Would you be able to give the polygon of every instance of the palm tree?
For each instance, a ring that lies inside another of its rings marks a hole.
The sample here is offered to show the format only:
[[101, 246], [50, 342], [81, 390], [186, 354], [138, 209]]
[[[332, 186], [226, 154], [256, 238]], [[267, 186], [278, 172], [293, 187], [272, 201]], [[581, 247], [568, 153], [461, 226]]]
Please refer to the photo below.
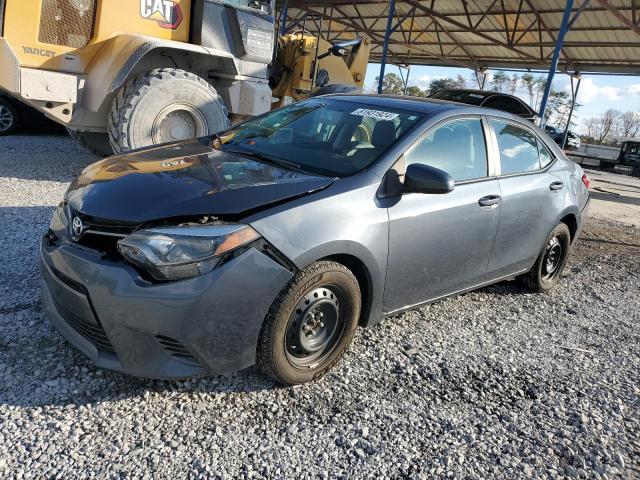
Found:
[[529, 105], [533, 108], [533, 94], [535, 83], [535, 77], [530, 73], [524, 73], [520, 78], [520, 82], [522, 87], [528, 92], [529, 96]]

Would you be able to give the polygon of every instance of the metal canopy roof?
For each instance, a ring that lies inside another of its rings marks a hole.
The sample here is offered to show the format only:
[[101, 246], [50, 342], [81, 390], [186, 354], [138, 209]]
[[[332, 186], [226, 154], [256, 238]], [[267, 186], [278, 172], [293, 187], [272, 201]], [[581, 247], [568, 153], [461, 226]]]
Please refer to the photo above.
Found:
[[[567, 3], [562, 0], [397, 0], [391, 26], [396, 27], [389, 35], [388, 61], [397, 64], [456, 66], [475, 69], [498, 68], [548, 70]], [[559, 59], [558, 71], [573, 72], [640, 73], [640, 0], [576, 0], [572, 9], [570, 27], [565, 36]], [[362, 34], [369, 36], [373, 43], [371, 62], [380, 62], [382, 54], [391, 1], [387, 0], [329, 0], [325, 1], [305, 0], [287, 0], [287, 28], [301, 28], [304, 22], [306, 30], [317, 33], [322, 26], [322, 35], [330, 40], [349, 39]], [[278, 0], [278, 12], [283, 11], [285, 0]]]

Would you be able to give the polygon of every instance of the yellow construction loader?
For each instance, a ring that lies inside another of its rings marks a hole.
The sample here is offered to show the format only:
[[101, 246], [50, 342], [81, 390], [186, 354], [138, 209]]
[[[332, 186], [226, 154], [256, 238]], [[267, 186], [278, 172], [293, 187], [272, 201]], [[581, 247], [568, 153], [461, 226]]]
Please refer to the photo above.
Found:
[[312, 95], [362, 88], [371, 45], [366, 37], [333, 44], [304, 29], [279, 36], [275, 35], [275, 2], [268, 0], [0, 0], [0, 90], [34, 107], [65, 126], [82, 145], [102, 155], [120, 153], [145, 146], [205, 135], [223, 130], [243, 119]]

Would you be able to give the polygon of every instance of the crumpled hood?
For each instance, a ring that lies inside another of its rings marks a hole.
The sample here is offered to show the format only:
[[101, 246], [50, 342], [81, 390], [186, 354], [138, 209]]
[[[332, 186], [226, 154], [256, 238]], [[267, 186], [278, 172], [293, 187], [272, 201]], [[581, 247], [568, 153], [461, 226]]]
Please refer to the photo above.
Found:
[[92, 217], [113, 222], [139, 223], [173, 217], [201, 215], [238, 216], [246, 212], [327, 188], [335, 179], [291, 171], [242, 156], [213, 149], [205, 138], [147, 149], [116, 157], [111, 157], [88, 166], [72, 183], [67, 193], [67, 200], [73, 210]]

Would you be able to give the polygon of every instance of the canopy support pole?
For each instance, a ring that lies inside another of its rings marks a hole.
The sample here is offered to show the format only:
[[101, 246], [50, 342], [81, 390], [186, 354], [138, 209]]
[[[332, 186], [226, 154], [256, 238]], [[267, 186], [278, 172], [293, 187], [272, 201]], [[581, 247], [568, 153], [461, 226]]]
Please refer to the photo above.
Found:
[[288, 14], [288, 0], [285, 0], [284, 6], [283, 7], [281, 11], [280, 20], [280, 35], [285, 35], [287, 28], [287, 24], [286, 26]]
[[[572, 101], [570, 110], [568, 116], [566, 128], [564, 134], [562, 145], [562, 149], [564, 150], [567, 141], [569, 130], [571, 123], [573, 113], [576, 102], [581, 80], [581, 75], [577, 72], [571, 76], [571, 83]], [[574, 78], [577, 79], [576, 85], [574, 89]]]
[[539, 115], [541, 119], [540, 121], [542, 126], [546, 123], [545, 112], [553, 80], [558, 64], [561, 50], [564, 42], [564, 38], [569, 26], [570, 18], [573, 5], [573, 0], [567, 0], [559, 32], [557, 37], [552, 59], [548, 74], [544, 92], [540, 107]]
[[383, 88], [383, 84], [387, 59], [388, 49], [390, 38], [392, 31], [392, 26], [395, 13], [395, 0], [389, 0], [389, 10], [386, 29], [385, 34], [381, 59], [380, 70], [378, 80], [378, 94], [382, 94]]

